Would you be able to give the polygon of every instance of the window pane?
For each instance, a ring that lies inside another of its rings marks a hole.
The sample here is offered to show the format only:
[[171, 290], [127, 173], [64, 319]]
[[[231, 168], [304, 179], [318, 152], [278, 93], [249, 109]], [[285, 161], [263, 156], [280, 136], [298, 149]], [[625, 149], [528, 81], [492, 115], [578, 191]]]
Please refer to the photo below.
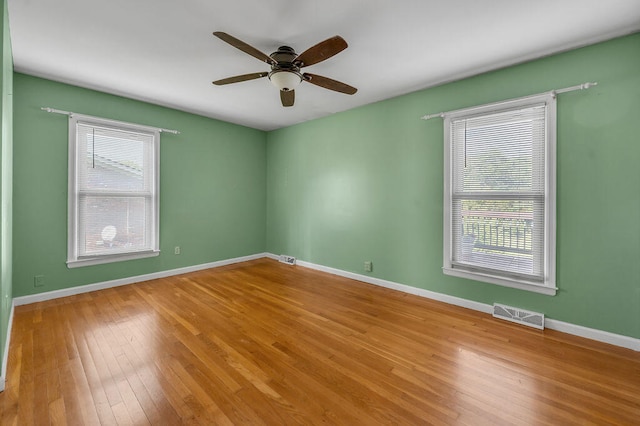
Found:
[[151, 165], [149, 158], [153, 136], [121, 131], [104, 129], [85, 125], [78, 125], [79, 149], [79, 185], [80, 189], [131, 191], [143, 191], [147, 190], [148, 185], [145, 179], [145, 168]]
[[555, 156], [555, 98], [549, 94], [530, 97], [456, 111], [445, 117], [447, 144], [446, 156], [449, 160], [445, 166], [445, 228], [444, 273], [525, 289], [530, 285], [552, 286], [555, 282], [554, 244], [555, 240]]
[[476, 192], [490, 191], [495, 192], [520, 192], [541, 191], [544, 187], [544, 107], [535, 107], [521, 110], [459, 120], [453, 122], [453, 134], [455, 169], [454, 192]]
[[148, 199], [144, 197], [110, 197], [86, 196], [80, 198], [79, 214], [80, 220], [80, 235], [85, 249], [83, 254], [87, 255], [100, 253], [105, 254], [112, 252], [124, 252], [150, 249], [146, 218], [148, 206]]
[[461, 263], [520, 274], [543, 277], [543, 245], [544, 231], [543, 208], [540, 200], [527, 199], [488, 200], [465, 198], [453, 201], [454, 261]]
[[73, 156], [69, 164], [69, 225], [67, 266], [76, 267], [154, 256], [159, 253], [158, 198], [159, 132], [149, 127], [74, 114], [69, 120], [70, 143], [69, 148]]

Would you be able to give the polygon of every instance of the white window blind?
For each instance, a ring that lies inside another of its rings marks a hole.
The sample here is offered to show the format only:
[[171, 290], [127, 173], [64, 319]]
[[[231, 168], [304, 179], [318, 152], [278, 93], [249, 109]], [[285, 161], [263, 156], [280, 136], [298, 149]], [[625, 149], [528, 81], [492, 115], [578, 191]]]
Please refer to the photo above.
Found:
[[69, 230], [68, 266], [73, 267], [158, 255], [158, 195], [159, 131], [106, 120], [84, 119], [73, 116], [70, 120]]
[[555, 99], [547, 94], [522, 100], [454, 112], [445, 117], [447, 152], [445, 184], [445, 244], [444, 267], [445, 273], [521, 288], [542, 287], [555, 289]]

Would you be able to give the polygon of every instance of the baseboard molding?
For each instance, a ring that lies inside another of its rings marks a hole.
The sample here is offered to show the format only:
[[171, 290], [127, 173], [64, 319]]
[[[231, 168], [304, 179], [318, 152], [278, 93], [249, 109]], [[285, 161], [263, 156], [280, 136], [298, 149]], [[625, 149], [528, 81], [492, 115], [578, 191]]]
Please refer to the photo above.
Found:
[[12, 331], [12, 326], [14, 314], [14, 303], [11, 306], [7, 328], [7, 333], [2, 361], [2, 366], [0, 376], [0, 392], [4, 391], [5, 387], [6, 380], [7, 374], [7, 365], [8, 361], [9, 349]]
[[[493, 311], [492, 305], [486, 304], [402, 284], [320, 265], [304, 261], [297, 259], [297, 265], [308, 268], [340, 276], [399, 291], [474, 310], [489, 314]], [[545, 318], [545, 327], [550, 329], [633, 350], [640, 351], [640, 339], [608, 332], [548, 318]], [[278, 256], [267, 252], [266, 257], [272, 258], [277, 260]]]
[[482, 303], [444, 294], [390, 281], [364, 275], [354, 273], [333, 268], [315, 264], [309, 262], [297, 260], [297, 264], [304, 267], [364, 282], [375, 285], [400, 291], [406, 293], [466, 308], [486, 313], [491, 313], [493, 309], [492, 305]]
[[260, 254], [251, 255], [191, 266], [147, 274], [119, 279], [78, 286], [70, 288], [17, 297], [13, 299], [14, 305], [18, 306], [45, 301], [99, 290], [151, 280], [173, 276], [201, 270], [219, 267], [266, 257], [266, 253], [258, 253]]
[[599, 330], [561, 321], [548, 318], [545, 318], [545, 327], [554, 330], [598, 341], [633, 350], [640, 352], [640, 339]]

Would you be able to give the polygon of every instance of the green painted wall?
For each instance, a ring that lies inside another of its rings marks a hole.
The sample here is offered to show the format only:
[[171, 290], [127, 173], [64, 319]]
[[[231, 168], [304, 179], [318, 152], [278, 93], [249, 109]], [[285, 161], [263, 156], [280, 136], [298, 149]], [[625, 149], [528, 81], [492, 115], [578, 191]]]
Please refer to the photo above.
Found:
[[[268, 133], [136, 101], [16, 73], [11, 80], [8, 37], [3, 52], [3, 155], [11, 148], [10, 99], [13, 84], [13, 181], [10, 160], [2, 162], [2, 202], [7, 206], [13, 182], [13, 226], [10, 211], [2, 210], [3, 232], [0, 258], [10, 263], [2, 271], [3, 295], [13, 279], [13, 297], [204, 263], [267, 251], [294, 255], [305, 261], [363, 274], [363, 261], [373, 260], [372, 276], [484, 303], [499, 302], [544, 312], [551, 318], [640, 338], [640, 146], [636, 131], [640, 108], [640, 33], [381, 102], [328, 117]], [[545, 296], [442, 275], [442, 189], [443, 133], [441, 120], [421, 121], [422, 114], [450, 110], [571, 86], [586, 81], [598, 81], [597, 88], [558, 96], [558, 295]], [[154, 258], [73, 269], [66, 268], [67, 117], [41, 112], [42, 106], [181, 130], [181, 135], [163, 134], [161, 145], [161, 256]], [[34, 275], [45, 275], [45, 287], [33, 288]], [[2, 312], [1, 332], [6, 332], [6, 312]], [[182, 246], [182, 255], [173, 255], [175, 245]]]
[[[99, 282], [260, 253], [265, 250], [266, 166], [266, 136], [264, 132], [149, 104], [16, 73], [14, 79], [14, 195], [13, 297]], [[66, 116], [40, 111], [43, 106], [113, 119], [180, 130], [180, 135], [163, 133], [161, 138], [160, 197], [160, 257], [71, 269], [66, 267], [67, 221], [67, 167], [68, 121]], [[44, 287], [34, 288], [35, 275], [44, 275]], [[181, 246], [182, 255], [174, 255], [173, 246]]]
[[[2, 40], [2, 57], [0, 97], [0, 228], [0, 361], [0, 371], [4, 366], [2, 365], [7, 337], [9, 318], [12, 300], [12, 169], [13, 155], [12, 151], [13, 105], [13, 69], [12, 54], [9, 30], [7, 6], [6, 1], [2, 1], [2, 10], [1, 28]], [[4, 384], [0, 384], [0, 388], [4, 388]]]
[[[633, 337], [640, 338], [640, 141], [637, 136], [640, 113], [640, 33], [403, 96], [269, 133], [267, 139], [267, 251], [278, 254], [285, 253], [313, 263], [363, 274], [363, 261], [373, 260], [372, 276], [488, 304], [498, 302], [546, 313], [551, 318]], [[420, 121], [420, 116], [572, 86], [588, 81], [597, 81], [600, 85], [587, 91], [563, 94], [558, 97], [558, 125], [557, 296], [548, 296], [442, 275], [443, 120]]]

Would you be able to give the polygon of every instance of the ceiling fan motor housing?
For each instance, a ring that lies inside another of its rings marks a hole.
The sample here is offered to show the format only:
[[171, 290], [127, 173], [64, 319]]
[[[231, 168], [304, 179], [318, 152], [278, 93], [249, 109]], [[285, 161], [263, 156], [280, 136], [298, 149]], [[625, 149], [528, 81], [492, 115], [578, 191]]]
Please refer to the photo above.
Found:
[[277, 63], [273, 65], [271, 71], [268, 76], [273, 85], [283, 91], [287, 91], [294, 90], [297, 85], [301, 82], [303, 78], [299, 66], [294, 63], [294, 61], [297, 55], [294, 49], [288, 46], [280, 46], [278, 50], [270, 55]]

